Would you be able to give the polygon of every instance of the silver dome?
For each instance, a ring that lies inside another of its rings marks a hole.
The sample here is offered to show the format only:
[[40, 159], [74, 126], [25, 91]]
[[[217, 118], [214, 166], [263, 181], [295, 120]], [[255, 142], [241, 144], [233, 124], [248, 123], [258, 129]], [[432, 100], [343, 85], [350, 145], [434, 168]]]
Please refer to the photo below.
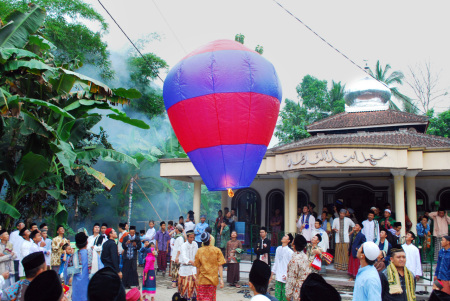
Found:
[[379, 82], [371, 77], [368, 76], [349, 85], [348, 89], [346, 90], [344, 98], [346, 102], [346, 106], [345, 110], [348, 112], [374, 111], [381, 110], [386, 110], [390, 107], [388, 102], [391, 97], [391, 92], [389, 88], [384, 84]]

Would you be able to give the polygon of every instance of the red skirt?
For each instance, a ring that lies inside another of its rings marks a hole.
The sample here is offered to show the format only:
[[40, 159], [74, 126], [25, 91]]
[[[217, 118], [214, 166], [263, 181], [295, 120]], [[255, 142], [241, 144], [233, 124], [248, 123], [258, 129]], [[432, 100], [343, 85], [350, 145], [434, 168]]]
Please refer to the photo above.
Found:
[[217, 287], [213, 285], [198, 285], [197, 288], [197, 300], [200, 301], [216, 301], [216, 289]]
[[360, 262], [358, 258], [354, 258], [350, 251], [350, 254], [348, 266], [348, 275], [353, 278], [356, 278], [356, 276], [358, 272], [360, 266]]

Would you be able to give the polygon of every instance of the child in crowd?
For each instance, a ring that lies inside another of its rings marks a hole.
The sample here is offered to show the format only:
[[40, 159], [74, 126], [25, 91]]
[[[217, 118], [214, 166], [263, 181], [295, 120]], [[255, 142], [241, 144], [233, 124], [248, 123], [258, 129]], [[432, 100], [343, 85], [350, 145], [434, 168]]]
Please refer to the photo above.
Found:
[[73, 250], [69, 243], [67, 243], [62, 246], [63, 253], [61, 256], [61, 264], [59, 272], [59, 275], [63, 274], [63, 279], [65, 284], [70, 285], [71, 285], [69, 282], [70, 280], [68, 276], [67, 271], [68, 263], [70, 258], [73, 254]]
[[139, 252], [138, 258], [139, 264], [140, 267], [144, 267], [145, 263], [145, 259], [147, 255], [147, 254], [150, 250], [149, 249], [150, 242], [148, 238], [146, 238], [146, 237], [142, 239], [142, 246]]
[[145, 261], [145, 265], [143, 273], [143, 283], [142, 296], [144, 301], [154, 301], [156, 292], [156, 282], [154, 264], [156, 259], [157, 253], [153, 242], [149, 244], [150, 252], [147, 253]]

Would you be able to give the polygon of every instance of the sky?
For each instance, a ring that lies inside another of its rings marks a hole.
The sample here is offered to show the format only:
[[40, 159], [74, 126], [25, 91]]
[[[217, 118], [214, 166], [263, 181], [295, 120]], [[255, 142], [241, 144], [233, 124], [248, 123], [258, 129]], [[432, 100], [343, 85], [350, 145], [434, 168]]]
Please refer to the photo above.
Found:
[[[151, 33], [158, 33], [162, 40], [150, 42], [144, 51], [154, 53], [164, 59], [172, 67], [187, 54], [208, 42], [219, 39], [233, 39], [237, 33], [245, 34], [245, 45], [253, 50], [257, 44], [264, 47], [263, 56], [274, 65], [282, 84], [284, 98], [297, 99], [296, 87], [307, 73], [328, 82], [340, 81], [348, 86], [354, 81], [365, 77], [365, 73], [342, 56], [271, 0], [229, 0], [225, 1], [205, 0], [132, 0], [128, 1], [110, 0], [100, 0], [134, 42]], [[425, 1], [382, 1], [298, 1], [276, 0], [331, 44], [359, 65], [364, 66], [366, 62], [372, 68], [379, 59], [383, 66], [390, 63], [392, 70], [402, 70], [408, 78], [409, 68], [429, 61], [433, 72], [440, 73], [439, 89], [448, 89], [450, 85], [450, 43], [448, 33], [450, 26], [450, 4], [449, 0]], [[104, 16], [109, 25], [109, 33], [103, 35], [111, 51], [125, 51], [131, 45], [96, 0], [85, 0]], [[438, 112], [450, 108], [450, 94], [432, 104]], [[406, 84], [398, 89], [413, 98], [412, 92]], [[96, 28], [95, 24], [88, 25]]]

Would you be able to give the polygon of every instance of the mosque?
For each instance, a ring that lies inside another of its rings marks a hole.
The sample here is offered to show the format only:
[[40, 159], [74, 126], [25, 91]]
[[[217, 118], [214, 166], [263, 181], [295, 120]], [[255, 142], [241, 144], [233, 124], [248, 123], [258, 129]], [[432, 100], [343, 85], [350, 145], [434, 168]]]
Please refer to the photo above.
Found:
[[[270, 218], [276, 209], [280, 209], [284, 217], [284, 231], [296, 232], [297, 209], [310, 201], [316, 205], [316, 212], [338, 200], [342, 200], [344, 205], [355, 210], [358, 219], [364, 218], [371, 206], [383, 208], [385, 203], [390, 203], [397, 220], [405, 224], [406, 214], [415, 227], [418, 217], [427, 210], [435, 210], [439, 205], [450, 210], [450, 139], [425, 134], [429, 123], [428, 117], [389, 109], [390, 91], [386, 86], [370, 77], [366, 77], [349, 86], [345, 96], [345, 112], [326, 118], [309, 125], [307, 129], [311, 137], [280, 146], [268, 149], [251, 187], [237, 190], [232, 198], [228, 197], [227, 192], [222, 192], [222, 207], [236, 208], [239, 221], [251, 220], [255, 224], [268, 226]], [[181, 159], [160, 159], [160, 176], [166, 178], [194, 183], [194, 212], [200, 212], [200, 197], [202, 181], [198, 173], [188, 158]], [[401, 228], [404, 236], [405, 227]]]

